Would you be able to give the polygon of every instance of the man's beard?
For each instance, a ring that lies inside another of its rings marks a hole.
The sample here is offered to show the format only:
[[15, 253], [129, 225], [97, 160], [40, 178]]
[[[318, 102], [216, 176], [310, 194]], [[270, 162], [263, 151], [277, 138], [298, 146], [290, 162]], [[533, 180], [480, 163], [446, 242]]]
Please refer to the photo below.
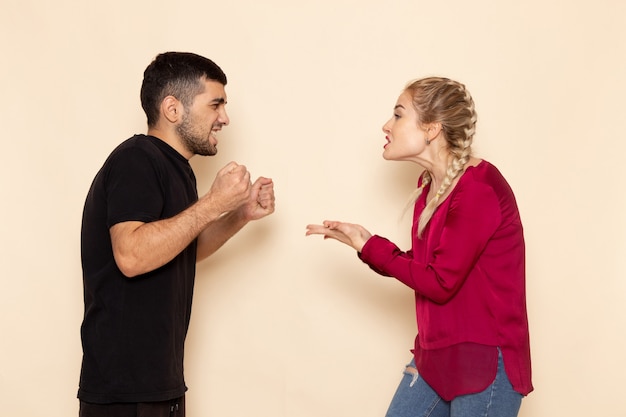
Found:
[[186, 149], [196, 155], [207, 156], [211, 156], [217, 154], [217, 147], [211, 143], [209, 137], [199, 130], [194, 128], [193, 121], [191, 121], [188, 113], [183, 116], [181, 124], [176, 127], [176, 130], [182, 141], [182, 142]]

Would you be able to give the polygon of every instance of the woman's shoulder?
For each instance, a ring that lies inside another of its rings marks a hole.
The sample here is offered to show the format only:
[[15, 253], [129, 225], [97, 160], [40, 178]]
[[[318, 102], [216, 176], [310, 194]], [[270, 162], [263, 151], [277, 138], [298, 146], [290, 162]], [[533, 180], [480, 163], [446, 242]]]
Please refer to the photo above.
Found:
[[464, 174], [471, 174], [469, 175], [464, 175], [475, 181], [481, 182], [494, 185], [502, 182], [506, 183], [506, 180], [498, 168], [493, 164], [487, 160], [483, 159], [477, 159], [473, 164], [469, 164], [466, 169]]
[[515, 195], [510, 185], [498, 168], [493, 164], [486, 160], [481, 160], [478, 164], [466, 170], [467, 177], [463, 188], [471, 193], [476, 192], [477, 189], [487, 190], [492, 194], [496, 196], [501, 205], [506, 202], [515, 204]]

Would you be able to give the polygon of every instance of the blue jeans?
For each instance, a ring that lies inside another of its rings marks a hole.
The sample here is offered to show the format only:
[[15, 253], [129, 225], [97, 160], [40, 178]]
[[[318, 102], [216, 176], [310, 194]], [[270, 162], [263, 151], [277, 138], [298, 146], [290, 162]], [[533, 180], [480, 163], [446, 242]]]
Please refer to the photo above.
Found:
[[[479, 393], [460, 396], [449, 402], [444, 400], [420, 377], [416, 374], [406, 371], [394, 396], [385, 417], [517, 417], [523, 396], [514, 390], [505, 372], [501, 352], [499, 355], [497, 375], [493, 383], [483, 391]], [[408, 366], [415, 367], [414, 360]]]

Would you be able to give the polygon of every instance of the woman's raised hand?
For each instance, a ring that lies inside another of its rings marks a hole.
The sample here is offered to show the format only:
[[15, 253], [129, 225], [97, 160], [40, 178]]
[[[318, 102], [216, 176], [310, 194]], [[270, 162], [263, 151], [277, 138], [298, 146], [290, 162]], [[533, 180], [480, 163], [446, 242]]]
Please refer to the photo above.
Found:
[[360, 253], [367, 240], [373, 235], [360, 225], [335, 221], [325, 220], [322, 225], [309, 224], [306, 228], [306, 236], [315, 235], [323, 235], [325, 239], [331, 238], [350, 246]]

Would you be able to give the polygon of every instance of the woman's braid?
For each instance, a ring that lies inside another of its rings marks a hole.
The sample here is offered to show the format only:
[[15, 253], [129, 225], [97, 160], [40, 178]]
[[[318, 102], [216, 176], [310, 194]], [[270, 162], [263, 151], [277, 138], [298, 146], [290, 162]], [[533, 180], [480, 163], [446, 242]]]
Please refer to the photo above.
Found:
[[[414, 103], [421, 124], [440, 123], [442, 127], [442, 131], [451, 157], [447, 167], [446, 176], [434, 196], [427, 204], [419, 219], [418, 228], [418, 237], [422, 236], [423, 231], [430, 220], [440, 200], [458, 176], [462, 174], [471, 156], [471, 147], [476, 127], [477, 117], [473, 99], [463, 84], [446, 78], [430, 77], [410, 83], [406, 90], [412, 93]], [[426, 171], [422, 178], [422, 187], [418, 190], [416, 198], [421, 194], [421, 189], [431, 182], [431, 174]]]

